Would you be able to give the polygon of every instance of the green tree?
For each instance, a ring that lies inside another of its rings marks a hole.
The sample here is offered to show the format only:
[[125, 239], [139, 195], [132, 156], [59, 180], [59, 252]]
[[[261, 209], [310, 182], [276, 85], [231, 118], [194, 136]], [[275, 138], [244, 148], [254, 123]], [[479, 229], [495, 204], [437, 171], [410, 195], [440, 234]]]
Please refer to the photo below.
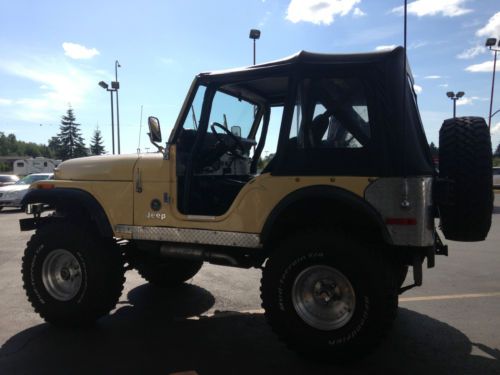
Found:
[[80, 124], [76, 123], [76, 118], [74, 115], [73, 110], [70, 106], [64, 116], [62, 116], [59, 134], [57, 136], [57, 141], [51, 145], [56, 146], [56, 156], [60, 159], [65, 160], [80, 157], [87, 156], [87, 151], [85, 147], [84, 141], [79, 128]]
[[438, 157], [439, 155], [439, 149], [432, 141], [429, 146], [430, 147], [430, 151], [433, 158]]
[[106, 153], [103, 143], [101, 132], [98, 127], [94, 130], [94, 134], [91, 140], [90, 146], [90, 150], [92, 155], [101, 155]]
[[2, 132], [0, 132], [0, 156], [25, 156], [36, 157], [41, 156], [50, 157], [54, 157], [54, 155], [51, 151], [46, 145], [29, 142], [19, 141], [14, 134], [8, 134], [7, 136]]

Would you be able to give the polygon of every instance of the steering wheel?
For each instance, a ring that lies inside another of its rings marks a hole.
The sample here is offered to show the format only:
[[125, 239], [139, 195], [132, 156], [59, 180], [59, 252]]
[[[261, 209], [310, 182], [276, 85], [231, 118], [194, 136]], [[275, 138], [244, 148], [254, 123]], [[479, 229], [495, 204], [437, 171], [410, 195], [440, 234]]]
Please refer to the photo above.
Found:
[[[240, 139], [235, 135], [228, 129], [220, 123], [215, 122], [210, 126], [214, 135], [219, 143], [225, 146], [226, 149], [232, 156], [240, 158], [243, 156], [236, 151], [239, 150], [242, 154], [244, 151], [244, 146]], [[230, 145], [226, 142], [226, 138], [223, 138], [220, 133], [218, 133], [214, 128], [219, 128], [231, 138], [234, 143]]]

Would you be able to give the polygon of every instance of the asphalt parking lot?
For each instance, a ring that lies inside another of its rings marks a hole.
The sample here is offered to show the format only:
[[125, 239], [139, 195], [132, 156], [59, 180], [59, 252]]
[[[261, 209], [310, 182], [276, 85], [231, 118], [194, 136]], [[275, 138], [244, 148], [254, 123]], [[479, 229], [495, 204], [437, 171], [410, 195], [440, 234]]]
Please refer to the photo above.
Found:
[[464, 243], [448, 242], [451, 256], [436, 258], [436, 268], [424, 271], [424, 286], [401, 295], [399, 315], [391, 332], [377, 350], [359, 362], [341, 366], [309, 362], [289, 351], [276, 338], [266, 324], [260, 305], [259, 290], [260, 270], [241, 270], [208, 265], [186, 285], [174, 290], [160, 290], [145, 284], [135, 271], [129, 271], [124, 291], [117, 307], [110, 316], [100, 320], [96, 327], [82, 331], [58, 330], [44, 323], [28, 304], [21, 286], [20, 263], [24, 247], [31, 233], [18, 231], [18, 221], [24, 214], [14, 210], [3, 210], [0, 215], [0, 374], [108, 374], [121, 373], [168, 374], [184, 371], [195, 371], [199, 374], [483, 374], [500, 374], [500, 194], [496, 194], [493, 225], [487, 240], [480, 243]]

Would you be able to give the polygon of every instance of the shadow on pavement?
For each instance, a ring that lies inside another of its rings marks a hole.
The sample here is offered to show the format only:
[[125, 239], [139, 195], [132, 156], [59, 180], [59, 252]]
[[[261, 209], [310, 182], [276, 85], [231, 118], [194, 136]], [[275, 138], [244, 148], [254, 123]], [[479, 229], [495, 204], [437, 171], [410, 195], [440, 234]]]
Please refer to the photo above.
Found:
[[[101, 319], [96, 327], [82, 331], [68, 331], [56, 329], [46, 324], [42, 324], [23, 331], [10, 338], [0, 349], [0, 373], [11, 374], [42, 373], [59, 374], [106, 374], [123, 373], [168, 374], [173, 372], [193, 370], [200, 374], [397, 374], [405, 373], [474, 374], [500, 373], [500, 351], [478, 343], [473, 343], [460, 331], [444, 323], [407, 309], [401, 308], [393, 330], [377, 350], [368, 357], [350, 365], [338, 366], [309, 362], [289, 351], [277, 339], [268, 327], [262, 314], [228, 313], [217, 313], [212, 317], [189, 319], [205, 312], [214, 305], [214, 297], [206, 290], [194, 285], [185, 285], [175, 290], [160, 290], [148, 285], [142, 285], [129, 292], [128, 299], [111, 316]], [[471, 354], [474, 345], [490, 358]]]

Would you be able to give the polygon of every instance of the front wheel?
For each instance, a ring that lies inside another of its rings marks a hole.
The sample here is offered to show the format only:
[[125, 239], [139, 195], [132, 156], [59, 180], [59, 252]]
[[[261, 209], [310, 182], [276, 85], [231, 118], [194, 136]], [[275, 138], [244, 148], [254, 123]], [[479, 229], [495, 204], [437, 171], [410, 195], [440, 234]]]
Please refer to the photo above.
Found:
[[261, 295], [266, 317], [272, 328], [290, 348], [306, 355], [325, 360], [345, 360], [361, 356], [379, 340], [396, 316], [398, 299], [396, 281], [388, 262], [372, 253], [362, 246], [344, 239], [339, 235], [318, 232], [295, 236], [282, 242], [281, 246], [273, 252], [265, 267], [262, 278]]
[[65, 222], [54, 221], [39, 228], [28, 243], [22, 262], [23, 285], [28, 298], [36, 312], [49, 323], [63, 326], [86, 325], [109, 313], [115, 306], [121, 293], [124, 281], [124, 262], [120, 250], [112, 239], [103, 239], [91, 231], [85, 230], [78, 225]]

